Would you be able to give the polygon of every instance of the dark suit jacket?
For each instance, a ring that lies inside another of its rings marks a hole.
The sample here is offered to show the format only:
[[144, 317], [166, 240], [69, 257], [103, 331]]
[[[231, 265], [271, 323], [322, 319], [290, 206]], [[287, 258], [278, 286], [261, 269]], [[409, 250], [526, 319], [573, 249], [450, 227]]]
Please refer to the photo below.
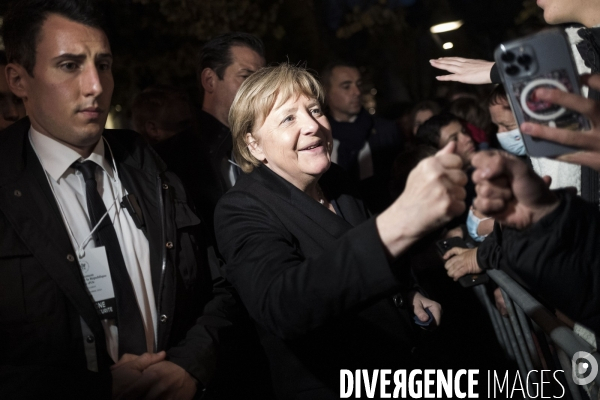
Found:
[[[350, 154], [343, 155], [339, 154], [338, 161], [342, 167], [348, 171], [351, 177], [355, 178], [361, 195], [370, 211], [379, 213], [386, 209], [393, 201], [390, 195], [389, 186], [392, 167], [395, 159], [404, 147], [403, 139], [394, 121], [370, 115], [363, 107], [354, 122], [339, 122], [329, 116], [328, 119], [330, 123], [333, 136], [341, 142], [340, 149], [344, 146], [343, 141], [354, 142], [354, 151]], [[373, 165], [373, 176], [359, 182], [359, 171], [358, 154], [368, 140], [371, 151], [371, 157]]]
[[[109, 398], [111, 391], [111, 375], [108, 368], [113, 363], [107, 352], [103, 328], [85, 288], [78, 263], [57, 205], [40, 163], [28, 140], [29, 120], [25, 119], [8, 128], [0, 138], [0, 398]], [[103, 134], [110, 144], [121, 179], [128, 192], [136, 196], [142, 209], [146, 224], [144, 231], [149, 241], [152, 279], [158, 313], [157, 350], [167, 350], [169, 360], [181, 366], [202, 383], [206, 383], [213, 372], [220, 329], [228, 325], [224, 303], [229, 297], [227, 290], [218, 290], [213, 300], [213, 287], [202, 237], [196, 233], [200, 221], [187, 206], [185, 193], [178, 179], [165, 170], [164, 163], [131, 131], [107, 131]], [[97, 361], [97, 372], [88, 371], [88, 364], [94, 356]], [[89, 332], [82, 333], [82, 319], [89, 328]]]
[[232, 150], [232, 138], [230, 130], [210, 114], [202, 110], [198, 114], [197, 126], [186, 130], [166, 140], [154, 145], [154, 149], [166, 163], [170, 171], [174, 172], [182, 181], [198, 213], [207, 224], [211, 235], [213, 231], [213, 218], [215, 206], [222, 195], [230, 188], [231, 184], [225, 180], [224, 176], [227, 172], [230, 165], [228, 161]]
[[327, 197], [336, 201], [343, 218], [333, 213], [264, 166], [241, 176], [237, 183], [218, 203], [215, 215], [215, 229], [220, 250], [226, 261], [226, 276], [238, 291], [251, 316], [256, 322], [261, 340], [269, 358], [272, 377], [278, 398], [297, 398], [318, 399], [339, 397], [339, 369], [410, 368], [411, 327], [406, 312], [399, 309], [402, 299], [392, 297], [410, 280], [402, 276], [403, 268], [393, 268], [387, 258], [377, 232], [374, 219], [367, 220], [367, 210], [350, 188], [341, 168], [333, 164], [330, 169], [319, 181]]

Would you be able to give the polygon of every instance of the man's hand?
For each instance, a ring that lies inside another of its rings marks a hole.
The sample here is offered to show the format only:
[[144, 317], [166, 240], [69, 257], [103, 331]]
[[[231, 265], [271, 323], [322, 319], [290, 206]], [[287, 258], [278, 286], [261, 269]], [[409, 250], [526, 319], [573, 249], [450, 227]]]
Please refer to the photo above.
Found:
[[467, 182], [467, 176], [462, 170], [462, 162], [460, 157], [453, 153], [456, 143], [451, 142], [434, 156], [421, 161], [412, 171], [409, 175], [405, 189], [401, 196], [387, 209], [377, 217], [376, 221], [381, 240], [391, 256], [395, 257], [424, 235], [448, 222], [454, 217], [463, 213], [466, 207], [464, 201], [466, 194], [464, 186]]
[[559, 202], [557, 197], [549, 190], [547, 182], [538, 176], [525, 163], [514, 156], [502, 151], [483, 151], [477, 153], [472, 160], [472, 164], [476, 169], [471, 177], [476, 185], [477, 196], [473, 205], [482, 213], [494, 218], [499, 222], [517, 229], [523, 229], [538, 221], [557, 207]]
[[122, 398], [121, 396], [133, 385], [137, 383], [142, 376], [143, 371], [152, 365], [161, 362], [165, 359], [166, 354], [163, 350], [161, 352], [152, 354], [150, 353], [145, 353], [140, 356], [129, 354], [125, 354], [110, 368], [112, 375], [112, 388], [113, 398]]
[[134, 399], [139, 398], [148, 399], [170, 399], [185, 400], [192, 399], [197, 389], [196, 381], [192, 378], [190, 374], [181, 367], [169, 361], [164, 360], [149, 366], [144, 370], [140, 379], [139, 379], [116, 399]]
[[413, 312], [420, 320], [424, 322], [428, 320], [430, 316], [426, 313], [425, 309], [429, 309], [433, 317], [434, 321], [430, 324], [428, 328], [433, 328], [439, 326], [441, 322], [442, 308], [440, 304], [436, 302], [425, 297], [417, 291], [414, 291], [409, 294], [409, 298], [412, 308]]
[[436, 68], [450, 72], [451, 74], [447, 75], [437, 76], [436, 79], [440, 81], [455, 81], [470, 84], [487, 84], [491, 83], [490, 73], [494, 63], [489, 61], [473, 59], [469, 59], [458, 57], [444, 57], [436, 59], [430, 60], [431, 65]]
[[447, 271], [448, 276], [452, 278], [455, 282], [464, 275], [471, 274], [481, 273], [482, 271], [478, 265], [476, 256], [477, 252], [477, 249], [468, 249], [457, 247], [453, 247], [444, 254], [443, 259], [446, 261], [444, 266]]
[[[522, 123], [521, 131], [532, 136], [552, 141], [579, 149], [580, 151], [559, 156], [557, 160], [583, 165], [600, 171], [600, 102], [556, 89], [545, 89], [537, 89], [535, 93], [539, 99], [579, 112], [590, 120], [593, 127], [588, 131], [575, 131], [567, 129], [560, 129], [532, 123]], [[582, 77], [582, 83], [593, 89], [600, 90], [600, 75], [586, 75]]]

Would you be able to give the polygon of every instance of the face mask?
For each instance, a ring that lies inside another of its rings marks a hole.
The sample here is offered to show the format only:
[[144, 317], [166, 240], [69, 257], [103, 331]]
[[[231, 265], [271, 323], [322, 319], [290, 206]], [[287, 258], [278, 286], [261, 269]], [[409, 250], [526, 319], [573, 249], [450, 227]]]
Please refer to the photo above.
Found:
[[513, 130], [496, 134], [497, 138], [502, 148], [513, 155], [522, 156], [526, 154], [524, 143], [519, 129], [513, 129]]
[[478, 234], [478, 227], [481, 222], [490, 219], [490, 217], [481, 219], [474, 215], [472, 209], [470, 209], [468, 215], [466, 224], [469, 235], [477, 242], [482, 242], [487, 235], [482, 236]]

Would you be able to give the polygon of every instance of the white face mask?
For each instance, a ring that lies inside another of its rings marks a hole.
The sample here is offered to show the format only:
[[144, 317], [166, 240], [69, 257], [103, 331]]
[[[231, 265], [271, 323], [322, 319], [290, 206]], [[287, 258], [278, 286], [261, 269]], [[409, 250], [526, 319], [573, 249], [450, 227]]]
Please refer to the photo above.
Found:
[[472, 209], [470, 209], [468, 215], [466, 223], [467, 229], [472, 239], [478, 242], [482, 242], [488, 235], [478, 235], [478, 228], [481, 222], [489, 219], [492, 217], [479, 218], [474, 214]]
[[523, 139], [521, 134], [518, 128], [510, 131], [499, 133], [498, 132], [496, 136], [502, 148], [506, 151], [514, 155], [521, 156], [525, 155], [526, 151]]

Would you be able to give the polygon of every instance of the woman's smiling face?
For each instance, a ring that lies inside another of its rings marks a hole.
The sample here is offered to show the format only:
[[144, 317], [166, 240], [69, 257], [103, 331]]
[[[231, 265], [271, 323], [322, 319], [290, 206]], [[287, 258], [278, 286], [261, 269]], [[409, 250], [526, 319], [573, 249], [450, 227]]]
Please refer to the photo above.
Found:
[[322, 110], [318, 100], [301, 95], [289, 99], [281, 104], [277, 102], [260, 127], [254, 134], [247, 133], [246, 140], [253, 155], [276, 173], [302, 190], [319, 178], [329, 168], [331, 161], [332, 139], [330, 125]]

